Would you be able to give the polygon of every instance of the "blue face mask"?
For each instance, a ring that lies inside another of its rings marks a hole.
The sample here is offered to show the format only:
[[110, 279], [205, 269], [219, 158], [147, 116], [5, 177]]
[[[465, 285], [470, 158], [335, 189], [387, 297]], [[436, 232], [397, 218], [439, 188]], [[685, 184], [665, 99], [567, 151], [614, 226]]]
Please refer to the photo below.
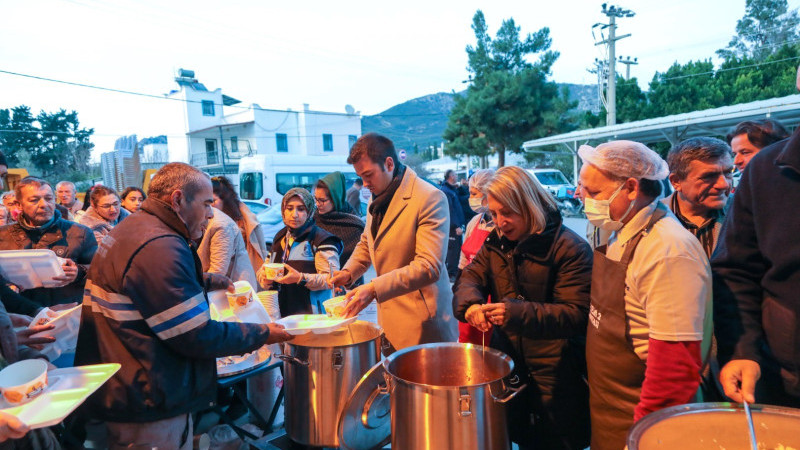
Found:
[[487, 208], [483, 205], [484, 197], [476, 198], [471, 197], [468, 199], [470, 208], [475, 212], [480, 214], [481, 213], [486, 212]]
[[611, 219], [610, 214], [610, 205], [625, 185], [623, 184], [617, 188], [609, 199], [605, 200], [595, 200], [588, 197], [584, 198], [584, 211], [589, 222], [596, 227], [608, 231], [617, 231], [623, 227], [624, 223], [622, 222], [627, 216], [633, 208], [634, 202], [632, 201], [623, 216], [618, 220]]

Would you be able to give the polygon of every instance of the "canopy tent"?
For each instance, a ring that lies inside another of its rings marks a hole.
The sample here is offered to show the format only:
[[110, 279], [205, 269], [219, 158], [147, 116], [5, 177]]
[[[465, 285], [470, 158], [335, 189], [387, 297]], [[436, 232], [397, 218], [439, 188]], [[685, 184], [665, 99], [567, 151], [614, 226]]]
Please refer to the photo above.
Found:
[[724, 136], [737, 124], [743, 121], [770, 118], [780, 121], [786, 128], [795, 128], [800, 122], [800, 94], [789, 96], [686, 113], [596, 128], [579, 130], [568, 133], [528, 141], [523, 144], [524, 151], [541, 152], [543, 147], [555, 146], [560, 150], [566, 149], [573, 157], [575, 183], [577, 183], [578, 165], [577, 149], [581, 145], [587, 144], [592, 145], [612, 140], [632, 140], [648, 144], [660, 142], [668, 142], [673, 145], [687, 138], [699, 136]]

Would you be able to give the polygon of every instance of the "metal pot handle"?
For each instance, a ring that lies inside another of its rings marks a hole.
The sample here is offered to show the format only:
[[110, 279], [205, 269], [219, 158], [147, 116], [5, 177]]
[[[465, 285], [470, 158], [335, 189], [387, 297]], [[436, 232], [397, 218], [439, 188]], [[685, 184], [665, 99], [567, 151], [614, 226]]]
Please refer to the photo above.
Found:
[[[378, 384], [373, 391], [372, 391], [364, 404], [362, 411], [360, 420], [361, 420], [363, 426], [367, 428], [376, 428], [376, 426], [370, 424], [370, 412], [373, 406], [376, 402], [383, 401], [385, 402], [386, 396], [390, 395], [391, 387], [391, 380], [387, 373], [383, 373], [386, 380], [386, 384]], [[391, 412], [388, 407], [384, 413], [375, 413], [377, 419], [381, 419]]]
[[297, 364], [302, 366], [306, 366], [306, 367], [310, 365], [310, 361], [306, 361], [290, 355], [282, 354], [276, 354], [275, 356], [281, 360], [285, 362], [289, 362]]
[[[496, 397], [492, 392], [490, 386], [489, 391], [490, 395], [495, 402], [499, 403], [504, 404], [511, 400], [523, 390], [527, 387], [527, 383], [521, 385], [517, 387], [509, 387], [504, 380], [503, 383], [505, 390], [500, 397]], [[509, 380], [513, 383], [519, 383], [519, 377], [515, 375]]]

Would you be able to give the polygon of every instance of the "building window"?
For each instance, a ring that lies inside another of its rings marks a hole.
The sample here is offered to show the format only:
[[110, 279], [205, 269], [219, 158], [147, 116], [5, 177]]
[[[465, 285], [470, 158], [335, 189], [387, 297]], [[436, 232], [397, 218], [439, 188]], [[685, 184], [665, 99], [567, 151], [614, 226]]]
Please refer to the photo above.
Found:
[[213, 116], [215, 115], [214, 102], [210, 100], [202, 100], [202, 112], [204, 116]]
[[280, 133], [276, 134], [276, 139], [277, 151], [280, 152], [288, 152], [288, 139], [286, 134], [285, 134]]
[[329, 152], [333, 151], [333, 143], [332, 134], [323, 134], [323, 150], [327, 152]]
[[238, 141], [238, 137], [233, 135], [230, 139], [230, 147], [231, 152], [238, 152], [239, 150]]
[[354, 135], [349, 135], [348, 138], [348, 148], [352, 148], [352, 147], [356, 142], [358, 138], [358, 136]]
[[212, 139], [206, 139], [205, 143], [206, 145], [206, 165], [214, 165], [218, 164], [218, 155], [216, 145], [216, 140]]

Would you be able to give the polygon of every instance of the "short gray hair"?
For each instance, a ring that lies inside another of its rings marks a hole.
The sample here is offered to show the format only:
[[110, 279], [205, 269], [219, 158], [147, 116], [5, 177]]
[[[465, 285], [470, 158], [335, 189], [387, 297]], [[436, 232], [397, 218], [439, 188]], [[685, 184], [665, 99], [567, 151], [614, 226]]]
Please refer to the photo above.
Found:
[[732, 158], [732, 151], [730, 146], [722, 140], [711, 137], [695, 137], [684, 140], [673, 147], [668, 153], [667, 160], [669, 167], [671, 173], [675, 175], [678, 180], [684, 180], [688, 174], [688, 169], [691, 161], [697, 160], [705, 162], [728, 158]]
[[56, 184], [56, 190], [62, 187], [63, 186], [69, 186], [73, 192], [73, 193], [77, 193], [76, 187], [73, 182], [68, 181], [64, 180], [66, 181], [61, 181]]
[[469, 187], [477, 190], [483, 193], [485, 190], [486, 186], [491, 179], [495, 172], [494, 169], [480, 169], [473, 173], [473, 174], [469, 179]]
[[151, 180], [148, 191], [148, 195], [163, 201], [169, 202], [171, 194], [177, 190], [181, 190], [188, 201], [192, 201], [194, 197], [205, 184], [211, 185], [209, 176], [200, 170], [188, 164], [177, 162], [173, 162], [164, 166], [155, 174]]

